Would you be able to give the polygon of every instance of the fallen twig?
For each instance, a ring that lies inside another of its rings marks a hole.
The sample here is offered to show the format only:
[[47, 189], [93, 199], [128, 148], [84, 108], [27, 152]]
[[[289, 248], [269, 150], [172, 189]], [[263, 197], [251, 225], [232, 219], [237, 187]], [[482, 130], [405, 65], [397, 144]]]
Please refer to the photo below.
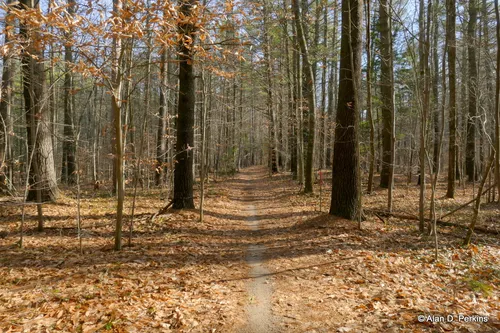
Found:
[[[380, 217], [392, 217], [400, 219], [416, 221], [419, 221], [419, 217], [413, 215], [398, 213], [390, 213], [386, 211], [378, 210], [373, 210], [365, 209], [364, 212], [370, 213], [374, 215], [380, 219], [383, 219]], [[440, 225], [446, 226], [457, 227], [463, 229], [469, 229], [469, 227], [467, 226], [441, 220], [437, 220], [436, 223]], [[478, 232], [488, 234], [492, 234], [496, 235], [500, 233], [500, 231], [498, 230], [487, 229], [487, 228], [476, 227], [474, 230]], [[430, 219], [426, 218], [425, 221], [430, 222]]]

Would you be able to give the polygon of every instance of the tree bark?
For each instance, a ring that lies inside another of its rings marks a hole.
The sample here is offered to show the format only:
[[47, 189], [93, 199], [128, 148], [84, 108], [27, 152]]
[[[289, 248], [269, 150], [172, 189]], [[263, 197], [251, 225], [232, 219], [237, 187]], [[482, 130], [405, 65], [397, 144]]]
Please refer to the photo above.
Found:
[[[47, 96], [46, 89], [45, 67], [42, 61], [43, 57], [43, 51], [40, 47], [39, 43], [40, 37], [36, 30], [32, 30], [21, 20], [20, 27], [20, 32], [25, 44], [21, 56], [21, 60], [23, 84], [23, 91], [25, 103], [28, 142], [29, 146], [29, 157], [34, 150], [33, 160], [29, 173], [29, 182], [30, 188], [27, 199], [29, 201], [36, 201], [40, 202], [51, 201], [56, 201], [59, 193], [58, 192], [52, 145], [50, 122], [50, 114], [46, 100]], [[20, 2], [23, 9], [35, 9], [39, 10], [38, 2], [31, 0], [24, 0]]]
[[381, 85], [380, 89], [381, 95], [381, 106], [383, 125], [382, 135], [383, 149], [381, 179], [380, 186], [383, 188], [389, 188], [388, 203], [388, 210], [392, 211], [392, 194], [394, 171], [394, 152], [395, 148], [394, 117], [394, 80], [392, 52], [392, 37], [390, 17], [390, 7], [391, 5], [389, 0], [380, 0], [379, 29], [380, 33], [381, 73]]
[[272, 173], [277, 173], [278, 171], [277, 141], [276, 128], [276, 115], [273, 104], [272, 72], [272, 64], [270, 38], [268, 23], [267, 3], [264, 1], [263, 10], [263, 26], [264, 32], [263, 36], [264, 40], [264, 46], [263, 44], [266, 70], [266, 101], [267, 115], [269, 119], [269, 145], [270, 171]]
[[[115, 228], [115, 240], [114, 249], [117, 251], [121, 250], [122, 246], [123, 209], [125, 192], [123, 177], [123, 143], [122, 120], [121, 105], [122, 107], [122, 77], [120, 60], [123, 51], [121, 39], [118, 35], [113, 37], [111, 79], [111, 108], [113, 116], [114, 130], [114, 183], [116, 188], [117, 202], [117, 214]], [[121, 0], [113, 0], [113, 11], [112, 16], [119, 17], [123, 5]]]
[[439, 101], [439, 57], [438, 52], [439, 30], [438, 12], [439, 4], [439, 0], [435, 0], [433, 12], [433, 35], [432, 58], [433, 67], [432, 84], [433, 119], [433, 164], [432, 169], [434, 173], [439, 169], [437, 164], [440, 159], [438, 155], [440, 148], [439, 149], [440, 143], [440, 123], [439, 116], [440, 112]]
[[181, 37], [178, 48], [179, 56], [179, 90], [177, 112], [177, 125], [176, 160], [174, 172], [174, 188], [173, 209], [194, 208], [193, 191], [193, 152], [191, 151], [194, 147], [194, 127], [195, 105], [195, 77], [193, 71], [194, 52], [193, 49], [196, 30], [194, 20], [195, 20], [197, 0], [183, 0], [180, 5], [180, 12], [187, 18], [182, 20], [178, 23], [178, 31]]
[[389, 188], [391, 181], [391, 175], [393, 172], [393, 167], [392, 152], [394, 148], [393, 137], [394, 92], [393, 79], [392, 50], [392, 38], [390, 26], [390, 4], [388, 0], [380, 0], [379, 28], [380, 36], [381, 80], [380, 84], [381, 102], [381, 109], [383, 126], [382, 131], [382, 166], [380, 182], [380, 187], [385, 188]]
[[371, 42], [371, 0], [366, 0], [366, 51], [367, 63], [366, 67], [367, 75], [366, 73], [367, 83], [367, 96], [366, 94], [367, 102], [367, 112], [368, 120], [370, 127], [370, 142], [369, 171], [367, 188], [367, 192], [371, 194], [373, 187], [374, 168], [375, 162], [375, 129], [372, 112], [372, 65]]
[[[12, 180], [12, 165], [11, 161], [12, 155], [12, 146], [10, 137], [12, 129], [11, 109], [12, 101], [12, 94], [14, 74], [14, 70], [12, 62], [12, 58], [10, 54], [6, 54], [3, 58], [3, 66], [0, 96], [0, 192], [11, 190]], [[11, 39], [10, 32], [13, 26], [13, 18], [8, 11], [4, 17], [5, 25], [4, 45], [8, 45]], [[7, 1], [8, 6], [12, 0]]]
[[429, 32], [431, 5], [431, 0], [429, 0], [427, 14], [427, 21], [425, 18], [425, 4], [424, 0], [420, 0], [419, 13], [419, 66], [420, 76], [419, 74], [422, 108], [421, 112], [420, 133], [420, 138], [419, 161], [420, 173], [419, 177], [420, 181], [419, 212], [419, 230], [422, 234], [425, 230], [425, 205], [426, 199], [425, 195], [426, 189], [426, 181], [425, 177], [426, 173], [426, 156], [427, 142], [426, 138], [427, 134], [427, 119], [429, 112], [429, 101], [430, 97], [429, 86]]
[[[68, 41], [65, 46], [65, 71], [66, 71], [64, 79], [64, 119], [63, 142], [62, 147], [63, 157], [62, 162], [61, 181], [70, 185], [76, 184], [76, 162], [75, 158], [76, 150], [73, 119], [74, 107], [73, 77], [71, 69], [73, 61], [73, 50], [71, 43], [73, 36], [71, 32], [69, 32], [66, 37]], [[68, 6], [67, 10], [68, 16], [74, 16], [76, 4], [75, 0], [67, 0]]]
[[306, 94], [308, 117], [307, 148], [305, 159], [304, 176], [304, 193], [313, 193], [313, 169], [315, 130], [315, 108], [316, 104], [315, 85], [313, 67], [310, 58], [305, 34], [302, 23], [302, 19], [299, 7], [298, 0], [292, 0], [292, 8], [294, 12], [294, 17], [297, 33], [297, 37], [301, 52], [302, 58], [302, 66], [306, 82], [303, 83], [307, 88], [305, 92]]
[[494, 0], [494, 6], [496, 22], [496, 34], [497, 48], [496, 71], [496, 77], [495, 100], [495, 149], [496, 153], [495, 158], [495, 178], [498, 189], [499, 199], [500, 202], [500, 48], [498, 47], [500, 44], [500, 15], [499, 11], [498, 0]]
[[467, 28], [468, 61], [468, 81], [469, 91], [468, 110], [467, 133], [466, 156], [466, 173], [469, 181], [474, 181], [476, 178], [475, 158], [476, 150], [476, 142], [477, 91], [477, 80], [476, 45], [477, 15], [477, 8], [478, 10], [477, 0], [469, 0], [469, 20]]
[[363, 0], [342, 0], [342, 21], [340, 75], [337, 109], [333, 164], [332, 173], [332, 188], [330, 214], [353, 220], [360, 214], [358, 204], [360, 195], [358, 185], [359, 170], [358, 165], [358, 145], [356, 132], [359, 124], [359, 100], [357, 95], [360, 87], [361, 73], [362, 29], [362, 18]]
[[456, 131], [457, 127], [456, 110], [456, 34], [455, 30], [456, 20], [456, 9], [455, 0], [446, 0], [446, 10], [447, 14], [446, 25], [446, 39], [447, 47], [446, 51], [448, 56], [449, 80], [449, 132], [448, 165], [448, 176], [446, 198], [454, 198], [456, 183], [456, 174], [457, 148]]
[[165, 164], [166, 160], [167, 148], [166, 138], [167, 132], [167, 119], [168, 115], [167, 108], [168, 101], [167, 100], [167, 78], [167, 50], [164, 46], [160, 58], [160, 81], [159, 108], [156, 147], [156, 159], [155, 182], [156, 187], [164, 184], [166, 169]]

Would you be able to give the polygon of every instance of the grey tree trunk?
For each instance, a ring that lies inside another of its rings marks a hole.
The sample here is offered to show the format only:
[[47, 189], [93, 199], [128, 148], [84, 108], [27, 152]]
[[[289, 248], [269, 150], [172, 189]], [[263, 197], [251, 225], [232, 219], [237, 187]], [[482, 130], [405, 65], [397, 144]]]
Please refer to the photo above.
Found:
[[[12, 131], [12, 121], [11, 116], [12, 94], [14, 73], [14, 69], [12, 63], [12, 59], [10, 54], [6, 54], [3, 58], [3, 66], [0, 96], [0, 193], [4, 191], [9, 191], [12, 186], [12, 165], [11, 161], [12, 155], [12, 146], [10, 138], [10, 134]], [[4, 19], [5, 23], [5, 29], [4, 44], [8, 44], [11, 38], [10, 36], [9, 29], [12, 25], [13, 18], [8, 11]], [[13, 0], [9, 0], [8, 4]]]
[[[499, 198], [500, 202], [500, 48], [497, 47], [496, 72], [495, 104], [495, 149], [496, 153], [495, 158], [495, 178], [498, 190]], [[498, 0], [494, 0], [495, 15], [496, 21], [496, 37], [497, 45], [500, 45], [500, 16], [499, 9]]]
[[[29, 189], [27, 200], [40, 202], [51, 201], [56, 201], [59, 193], [57, 184], [52, 145], [50, 122], [50, 114], [47, 102], [45, 70], [44, 64], [41, 60], [43, 57], [43, 50], [37, 48], [36, 42], [40, 37], [36, 31], [31, 29], [22, 23], [20, 26], [20, 33], [25, 44], [21, 56], [21, 60], [23, 84], [23, 90], [25, 105], [28, 143], [29, 145], [29, 156], [34, 150], [32, 165], [29, 172], [29, 179], [30, 191]], [[26, 9], [39, 9], [37, 1], [31, 0], [22, 0], [21, 5]], [[32, 56], [36, 56], [39, 60], [36, 59]]]
[[314, 152], [315, 130], [315, 108], [316, 104], [315, 89], [315, 85], [313, 67], [309, 57], [309, 52], [303, 27], [301, 14], [299, 8], [298, 0], [292, 0], [292, 8], [294, 12], [294, 17], [297, 33], [297, 37], [302, 56], [302, 66], [306, 82], [302, 83], [308, 88], [306, 91], [307, 96], [305, 96], [307, 101], [308, 118], [307, 149], [305, 158], [304, 177], [305, 182], [304, 187], [304, 193], [313, 193], [313, 166]]
[[[120, 60], [123, 51], [121, 37], [114, 37], [112, 51], [111, 103], [111, 107], [113, 118], [115, 139], [114, 142], [114, 183], [116, 188], [117, 200], [117, 215], [115, 227], [115, 240], [114, 249], [117, 251], [121, 250], [122, 245], [123, 208], [125, 191], [123, 179], [123, 143], [122, 120], [121, 108], [122, 104], [122, 77]], [[113, 16], [119, 17], [123, 5], [121, 0], [113, 0]]]
[[264, 41], [264, 54], [266, 70], [266, 97], [267, 95], [266, 103], [267, 113], [269, 120], [269, 146], [270, 170], [272, 174], [278, 172], [277, 140], [276, 129], [276, 115], [273, 104], [272, 74], [272, 64], [270, 39], [268, 21], [267, 4], [264, 2], [263, 9], [263, 25], [264, 33], [263, 37]]

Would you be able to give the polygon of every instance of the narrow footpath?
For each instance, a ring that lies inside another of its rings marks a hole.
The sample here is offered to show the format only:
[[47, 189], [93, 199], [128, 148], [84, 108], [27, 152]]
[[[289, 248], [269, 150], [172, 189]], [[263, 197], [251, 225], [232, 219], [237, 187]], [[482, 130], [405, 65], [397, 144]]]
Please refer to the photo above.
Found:
[[[249, 303], [247, 306], [248, 319], [247, 317], [247, 325], [244, 330], [245, 333], [278, 332], [275, 327], [275, 320], [272, 314], [272, 299], [273, 287], [269, 280], [270, 272], [266, 267], [265, 262], [265, 253], [267, 248], [257, 237], [253, 243], [249, 245], [247, 250], [246, 263], [250, 266], [249, 279], [247, 286], [249, 297]], [[252, 201], [258, 188], [250, 185], [245, 188], [246, 195], [244, 199], [249, 202], [246, 210], [248, 217], [246, 222], [249, 229], [253, 232], [257, 232], [260, 228], [260, 224], [256, 208]], [[253, 179], [252, 174], [245, 174], [241, 177], [251, 183]]]

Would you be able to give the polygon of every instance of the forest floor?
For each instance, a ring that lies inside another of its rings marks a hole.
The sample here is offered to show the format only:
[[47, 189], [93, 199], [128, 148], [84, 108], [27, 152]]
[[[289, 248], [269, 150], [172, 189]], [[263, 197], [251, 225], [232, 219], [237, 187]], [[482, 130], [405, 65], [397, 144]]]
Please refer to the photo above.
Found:
[[[380, 219], [368, 213], [360, 231], [357, 223], [328, 216], [329, 186], [322, 186], [321, 209], [318, 195], [304, 195], [289, 175], [279, 174], [270, 178], [262, 166], [245, 169], [233, 178], [207, 184], [205, 223], [198, 222], [199, 214], [194, 210], [170, 211], [151, 220], [151, 216], [165, 204], [157, 190], [139, 194], [131, 246], [127, 246], [128, 224], [124, 228], [124, 249], [120, 252], [112, 251], [115, 199], [104, 193], [85, 193], [81, 201], [82, 231], [82, 254], [79, 247], [76, 229], [76, 202], [74, 194], [68, 191], [58, 204], [45, 205], [46, 229], [42, 232], [36, 232], [36, 207], [26, 206], [24, 248], [18, 247], [21, 206], [0, 203], [0, 332], [350, 332], [498, 332], [500, 328], [500, 239], [498, 235], [475, 233], [471, 247], [460, 246], [465, 232], [462, 228], [439, 227], [439, 260], [434, 262], [434, 239], [418, 233], [417, 222], [390, 218]], [[398, 184], [394, 197], [394, 211], [416, 215], [418, 208], [418, 187]], [[445, 183], [438, 185], [438, 216], [472, 199], [472, 184], [460, 190], [456, 199], [443, 199]], [[494, 203], [483, 205], [480, 226], [500, 230], [500, 207]], [[384, 210], [387, 190], [377, 189], [373, 194], [364, 196], [364, 208]], [[471, 209], [467, 208], [452, 216], [448, 221], [465, 225], [470, 219]], [[127, 197], [127, 212], [131, 211], [131, 197]]]

